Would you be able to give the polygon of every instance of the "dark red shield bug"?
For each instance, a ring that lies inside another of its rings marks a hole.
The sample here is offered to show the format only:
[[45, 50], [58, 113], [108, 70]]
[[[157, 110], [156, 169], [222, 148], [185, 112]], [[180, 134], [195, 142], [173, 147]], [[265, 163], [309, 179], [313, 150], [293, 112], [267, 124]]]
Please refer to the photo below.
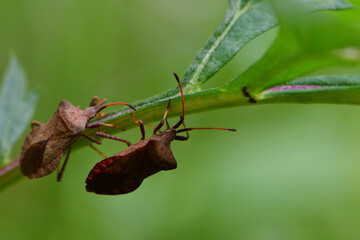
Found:
[[67, 154], [62, 168], [58, 175], [58, 180], [59, 182], [69, 157], [71, 149], [71, 145], [81, 136], [85, 137], [90, 140], [98, 144], [102, 144], [100, 141], [87, 135], [83, 134], [83, 132], [91, 119], [95, 117], [99, 112], [108, 106], [118, 104], [127, 105], [133, 108], [132, 106], [126, 103], [115, 103], [104, 105], [106, 99], [99, 101], [97, 97], [94, 97], [91, 102], [89, 107], [84, 110], [74, 106], [66, 100], [61, 101], [56, 111], [48, 122], [44, 124], [34, 121], [32, 124], [33, 129], [27, 136], [22, 147], [20, 158], [20, 169], [23, 175], [27, 176], [29, 178], [38, 178], [49, 174], [58, 168], [61, 158], [67, 149]]
[[[102, 133], [97, 133], [97, 135], [103, 137], [124, 142], [128, 145], [127, 149], [111, 157], [105, 159], [96, 164], [90, 172], [86, 180], [86, 190], [93, 193], [110, 195], [123, 194], [131, 192], [137, 189], [141, 184], [144, 179], [162, 170], [171, 170], [177, 168], [177, 164], [169, 144], [174, 140], [186, 140], [189, 138], [188, 131], [196, 129], [214, 129], [236, 131], [235, 129], [221, 128], [188, 128], [178, 129], [184, 122], [184, 100], [182, 88], [178, 76], [174, 74], [179, 85], [182, 99], [182, 115], [177, 123], [172, 128], [168, 125], [166, 118], [170, 105], [170, 99], [162, 120], [154, 130], [153, 134], [149, 139], [145, 139], [144, 126], [142, 120], [136, 121], [133, 117], [134, 123], [139, 123], [142, 134], [142, 139], [133, 145], [126, 140]], [[162, 132], [159, 131], [166, 121], [167, 125], [167, 129]], [[182, 132], [186, 132], [187, 136], [178, 136]]]

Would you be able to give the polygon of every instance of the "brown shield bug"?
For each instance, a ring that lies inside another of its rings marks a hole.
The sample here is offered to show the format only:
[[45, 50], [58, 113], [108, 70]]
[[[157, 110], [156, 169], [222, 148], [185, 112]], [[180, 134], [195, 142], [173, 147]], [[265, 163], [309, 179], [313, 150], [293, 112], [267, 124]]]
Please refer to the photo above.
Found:
[[[129, 142], [123, 139], [106, 134], [98, 132], [98, 136], [123, 142], [129, 145], [127, 149], [111, 157], [105, 159], [96, 164], [90, 172], [86, 180], [86, 190], [93, 193], [110, 195], [123, 194], [131, 192], [137, 189], [141, 184], [144, 179], [162, 170], [171, 170], [177, 168], [177, 164], [169, 144], [174, 140], [188, 140], [189, 136], [187, 131], [198, 129], [214, 129], [236, 131], [235, 129], [221, 128], [189, 128], [177, 129], [184, 124], [184, 98], [182, 88], [178, 76], [174, 73], [176, 79], [179, 85], [182, 99], [182, 115], [177, 123], [172, 128], [168, 125], [166, 118], [170, 105], [170, 99], [162, 120], [154, 129], [153, 134], [149, 139], [145, 139], [144, 125], [141, 120], [137, 121], [133, 118], [135, 124], [139, 123], [142, 134], [141, 140], [133, 145]], [[164, 124], [166, 120], [167, 129], [157, 134]], [[186, 132], [187, 136], [178, 136], [182, 132]]]
[[61, 170], [58, 174], [58, 181], [60, 181], [71, 151], [72, 144], [81, 136], [82, 136], [97, 144], [101, 144], [100, 141], [90, 136], [83, 134], [90, 120], [99, 114], [99, 112], [108, 106], [118, 104], [127, 105], [135, 110], [137, 109], [126, 103], [115, 103], [104, 105], [106, 99], [99, 101], [98, 97], [93, 97], [89, 107], [83, 110], [74, 106], [66, 100], [61, 101], [56, 111], [48, 122], [44, 124], [34, 121], [32, 123], [33, 130], [28, 134], [23, 144], [20, 156], [20, 169], [23, 175], [27, 176], [29, 178], [38, 178], [49, 174], [58, 168], [61, 158], [67, 149], [67, 152], [65, 160]]

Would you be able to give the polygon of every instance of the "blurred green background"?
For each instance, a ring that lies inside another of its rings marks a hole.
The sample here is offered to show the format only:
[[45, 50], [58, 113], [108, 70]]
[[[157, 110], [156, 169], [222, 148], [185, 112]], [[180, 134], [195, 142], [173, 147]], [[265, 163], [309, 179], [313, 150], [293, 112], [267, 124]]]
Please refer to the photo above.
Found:
[[[239, 132], [193, 131], [188, 142], [173, 142], [172, 147], [178, 162], [178, 170], [159, 173], [145, 180], [141, 187], [133, 193], [121, 196], [103, 196], [85, 192], [84, 181], [92, 166], [102, 158], [88, 147], [73, 152], [62, 182], [57, 184], [55, 174], [37, 180], [23, 180], [0, 193], [0, 239], [257, 239], [360, 239], [360, 108], [356, 106], [326, 105], [288, 105], [284, 104], [226, 109], [187, 116], [187, 126], [212, 126], [237, 128]], [[14, 50], [26, 70], [30, 87], [39, 91], [40, 99], [34, 118], [45, 123], [55, 110], [60, 100], [65, 99], [83, 107], [87, 106], [92, 96], [107, 97], [110, 101], [126, 101], [131, 103], [155, 95], [175, 86], [172, 71], [182, 76], [197, 52], [210, 36], [222, 18], [228, 1], [204, 0], [147, 1], [97, 0], [5, 0], [0, 2], [0, 73], [5, 71], [10, 51]], [[260, 57], [274, 38], [277, 30], [273, 29], [250, 44], [205, 87], [211, 87], [226, 83]], [[339, 19], [360, 26], [360, 10], [335, 12]], [[108, 141], [100, 149], [108, 155], [124, 150], [125, 145]], [[141, 137], [137, 128], [120, 135], [135, 142]], [[19, 140], [17, 151], [22, 146]]]

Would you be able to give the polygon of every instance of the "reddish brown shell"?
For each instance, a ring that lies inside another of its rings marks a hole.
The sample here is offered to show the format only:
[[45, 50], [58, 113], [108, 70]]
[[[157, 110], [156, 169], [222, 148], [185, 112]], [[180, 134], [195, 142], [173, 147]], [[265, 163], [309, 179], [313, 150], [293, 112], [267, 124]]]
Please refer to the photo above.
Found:
[[93, 193], [111, 195], [128, 193], [137, 189], [141, 184], [144, 179], [162, 170], [169, 170], [177, 168], [177, 164], [170, 148], [170, 143], [173, 139], [175, 132], [168, 129], [171, 131], [165, 131], [161, 134], [155, 135], [148, 139], [142, 140], [123, 151], [111, 157], [105, 159], [96, 164], [89, 174], [86, 180], [86, 190]]

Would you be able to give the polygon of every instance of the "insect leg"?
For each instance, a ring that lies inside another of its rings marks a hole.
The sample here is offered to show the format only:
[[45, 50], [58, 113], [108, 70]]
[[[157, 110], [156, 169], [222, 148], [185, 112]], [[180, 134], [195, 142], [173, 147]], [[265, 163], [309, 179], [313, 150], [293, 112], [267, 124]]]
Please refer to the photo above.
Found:
[[82, 136], [93, 142], [97, 144], [101, 144], [101, 141], [95, 138], [85, 134], [80, 134], [80, 136]]
[[134, 123], [135, 124], [139, 124], [142, 136], [141, 140], [144, 140], [145, 138], [145, 133], [144, 124], [142, 120], [135, 120], [134, 116], [133, 115], [131, 111], [130, 114]]
[[[149, 124], [145, 124], [146, 126], [154, 130], [155, 130], [155, 127]], [[162, 131], [158, 130], [157, 131], [157, 132], [162, 133]]]
[[[189, 139], [190, 135], [189, 135], [188, 131], [184, 131], [186, 132], [186, 137], [184, 136], [175, 136], [175, 138], [173, 139], [178, 140], [185, 141]], [[185, 122], [182, 122], [182, 124], [184, 127], [185, 130], [186, 128]]]
[[92, 144], [89, 144], [89, 146], [104, 158], [106, 158], [108, 157], [104, 154], [97, 148]]
[[70, 146], [67, 151], [67, 154], [64, 162], [61, 168], [61, 169], [57, 174], [57, 181], [60, 182], [61, 180], [66, 166], [70, 155], [71, 150], [71, 146]]
[[132, 144], [128, 141], [124, 139], [113, 136], [102, 132], [96, 132], [96, 135], [101, 137], [114, 140], [126, 143], [129, 146]]
[[114, 124], [100, 123], [96, 126], [103, 126], [116, 128], [120, 130], [124, 131], [125, 129], [121, 127]]
[[175, 138], [173, 139], [178, 140], [185, 141], [189, 139], [189, 136], [175, 136]]
[[183, 116], [181, 116], [179, 121], [172, 127], [175, 129], [177, 128], [182, 125], [180, 124], [183, 124], [184, 120]]
[[[188, 132], [189, 131], [185, 131], [186, 133], [186, 137], [180, 136], [176, 136], [175, 139], [178, 140], [184, 140], [182, 141], [188, 140], [190, 136]], [[182, 124], [184, 127], [185, 130], [186, 128], [185, 122], [184, 121]], [[176, 138], [177, 137], [179, 138]]]
[[164, 125], [168, 112], [170, 107], [171, 99], [169, 99], [166, 110], [165, 111], [163, 118], [154, 130], [153, 134], [157, 134], [155, 133]]

